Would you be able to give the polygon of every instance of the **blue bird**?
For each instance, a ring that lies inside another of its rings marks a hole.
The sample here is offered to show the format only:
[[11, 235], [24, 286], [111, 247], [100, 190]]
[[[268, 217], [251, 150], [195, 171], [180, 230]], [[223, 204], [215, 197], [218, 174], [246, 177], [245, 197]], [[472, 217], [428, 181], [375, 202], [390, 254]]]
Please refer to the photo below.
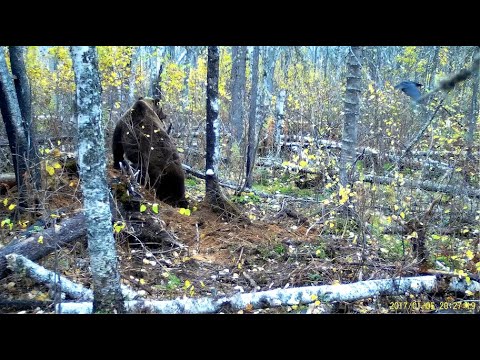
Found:
[[402, 81], [393, 88], [398, 89], [402, 91], [411, 98], [416, 101], [422, 96], [419, 90], [423, 85], [419, 83], [411, 81]]

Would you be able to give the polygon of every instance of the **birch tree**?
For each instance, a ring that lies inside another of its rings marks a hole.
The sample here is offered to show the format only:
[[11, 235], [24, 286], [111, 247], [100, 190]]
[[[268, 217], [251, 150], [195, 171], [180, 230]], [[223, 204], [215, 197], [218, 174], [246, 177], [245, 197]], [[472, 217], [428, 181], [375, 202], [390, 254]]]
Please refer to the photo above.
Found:
[[346, 92], [344, 104], [345, 110], [345, 114], [342, 138], [342, 149], [340, 159], [340, 184], [345, 187], [349, 181], [349, 177], [353, 174], [353, 168], [356, 156], [357, 136], [357, 125], [359, 116], [360, 104], [360, 90], [361, 74], [360, 61], [362, 50], [358, 45], [350, 47], [347, 65], [347, 79]]
[[229, 216], [240, 216], [239, 210], [230, 202], [224, 196], [219, 186], [218, 173], [219, 155], [220, 151], [219, 144], [220, 130], [219, 115], [218, 84], [219, 76], [219, 50], [218, 46], [209, 46], [208, 48], [206, 106], [206, 180], [206, 199], [214, 211], [222, 212]]
[[[480, 78], [479, 77], [479, 68], [475, 66], [473, 76], [473, 81], [472, 96], [470, 110], [468, 126], [468, 130], [466, 138], [467, 142], [467, 158], [472, 159], [472, 150], [474, 135], [477, 123], [478, 111], [478, 91]], [[480, 56], [480, 47], [477, 47], [474, 53], [473, 57], [475, 62], [475, 57]]]
[[232, 98], [230, 112], [230, 122], [233, 128], [233, 134], [234, 140], [237, 144], [240, 143], [243, 133], [244, 125], [243, 127], [244, 103], [246, 80], [246, 62], [247, 46], [234, 46], [232, 49], [232, 53], [231, 94]]
[[120, 278], [111, 221], [110, 198], [106, 177], [106, 159], [103, 127], [101, 123], [101, 86], [98, 68], [98, 59], [95, 47], [79, 46], [72, 46], [70, 50], [72, 58], [76, 85], [77, 119], [78, 131], [78, 159], [87, 228], [87, 237], [93, 281], [93, 291], [94, 297], [93, 312], [120, 313], [124, 311], [123, 299], [120, 286]]

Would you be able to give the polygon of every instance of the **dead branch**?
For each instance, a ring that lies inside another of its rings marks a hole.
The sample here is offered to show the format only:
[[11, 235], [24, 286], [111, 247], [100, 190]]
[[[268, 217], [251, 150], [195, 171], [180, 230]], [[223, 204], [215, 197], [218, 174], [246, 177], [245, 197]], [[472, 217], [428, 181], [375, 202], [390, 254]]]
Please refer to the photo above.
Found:
[[[27, 258], [34, 261], [42, 258], [57, 249], [70, 243], [81, 240], [86, 242], [86, 235], [85, 218], [83, 213], [79, 213], [68, 219], [62, 220], [57, 226], [45, 230], [25, 239], [16, 239], [4, 247], [0, 249], [0, 278], [4, 277], [8, 274], [7, 269], [7, 264], [6, 255], [14, 253], [25, 256]], [[38, 242], [41, 235], [43, 237], [43, 241]]]
[[[93, 291], [73, 282], [67, 278], [45, 268], [37, 264], [18, 254], [10, 254], [6, 256], [8, 264], [8, 268], [14, 272], [21, 273], [33, 279], [38, 283], [46, 285], [49, 289], [56, 288], [70, 297], [70, 298], [85, 301], [93, 300]], [[122, 293], [126, 300], [132, 300], [141, 298], [139, 294], [121, 283]]]
[[[422, 181], [418, 181], [403, 179], [401, 185], [409, 188], [413, 188], [422, 189], [428, 191], [439, 192], [448, 194], [453, 195], [463, 195], [472, 198], [480, 199], [480, 190], [474, 189], [463, 184], [455, 185], [445, 185], [439, 184], [433, 181], [426, 180]], [[386, 184], [391, 184], [399, 179], [389, 177], [377, 176], [369, 175], [365, 175], [363, 181], [371, 183]]]

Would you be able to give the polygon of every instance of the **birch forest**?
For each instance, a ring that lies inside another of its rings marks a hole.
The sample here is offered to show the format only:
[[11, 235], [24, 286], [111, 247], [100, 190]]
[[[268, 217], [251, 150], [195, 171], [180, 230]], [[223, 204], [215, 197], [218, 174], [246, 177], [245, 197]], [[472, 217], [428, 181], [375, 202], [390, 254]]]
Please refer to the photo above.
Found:
[[480, 47], [470, 46], [1, 46], [0, 51], [0, 191], [0, 313], [57, 314], [61, 313], [278, 314], [411, 314], [480, 313], [480, 182], [479, 83]]

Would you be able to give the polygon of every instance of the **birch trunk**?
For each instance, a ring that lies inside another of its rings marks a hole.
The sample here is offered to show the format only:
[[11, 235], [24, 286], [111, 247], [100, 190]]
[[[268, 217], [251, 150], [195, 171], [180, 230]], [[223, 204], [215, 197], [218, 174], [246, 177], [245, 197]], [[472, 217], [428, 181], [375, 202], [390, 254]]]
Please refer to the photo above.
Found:
[[218, 82], [219, 76], [219, 50], [218, 46], [208, 46], [208, 53], [207, 76], [207, 85], [206, 108], [207, 112], [206, 123], [206, 174], [205, 178], [206, 186], [206, 201], [212, 208], [215, 211], [223, 213], [228, 217], [237, 216], [244, 219], [239, 210], [230, 202], [225, 197], [220, 189], [218, 175], [219, 155], [220, 151], [219, 144], [219, 139], [220, 135], [219, 130], [220, 125], [219, 120]]
[[[127, 312], [143, 312], [148, 311], [153, 313], [176, 314], [186, 313], [190, 314], [207, 313], [217, 313], [227, 308], [229, 312], [249, 309], [310, 304], [318, 300], [322, 302], [345, 301], [349, 302], [379, 296], [399, 296], [408, 293], [413, 294], [436, 293], [441, 287], [450, 291], [464, 292], [468, 290], [473, 292], [480, 290], [480, 283], [472, 281], [468, 286], [465, 281], [459, 281], [454, 278], [447, 284], [433, 276], [418, 276], [418, 277], [369, 280], [349, 284], [312, 286], [296, 288], [270, 290], [253, 293], [237, 294], [230, 297], [224, 297], [217, 299], [204, 298], [161, 301], [126, 301]], [[89, 313], [93, 310], [91, 303], [63, 303], [62, 308], [63, 313]], [[412, 309], [417, 309], [422, 306], [419, 302], [411, 302], [407, 304]], [[424, 310], [432, 310], [430, 302]]]
[[110, 195], [106, 179], [106, 159], [103, 128], [101, 120], [101, 87], [98, 69], [98, 59], [95, 47], [79, 46], [72, 46], [71, 50], [76, 86], [77, 118], [79, 139], [78, 140], [78, 158], [87, 228], [87, 237], [93, 281], [94, 300], [93, 305], [93, 312], [115, 313], [124, 312], [123, 298], [120, 286], [120, 278], [111, 221], [112, 217], [109, 202]]
[[[473, 73], [473, 84], [471, 104], [469, 117], [468, 130], [466, 138], [467, 144], [467, 159], [473, 159], [472, 152], [473, 141], [476, 127], [477, 123], [478, 113], [478, 92], [480, 79], [479, 74], [479, 68], [474, 66]], [[480, 51], [479, 46], [474, 53], [473, 58], [479, 55]]]
[[244, 128], [243, 124], [244, 110], [244, 103], [246, 80], [246, 62], [247, 46], [232, 47], [232, 71], [231, 96], [232, 98], [230, 112], [230, 122], [233, 129], [233, 135], [234, 141], [238, 144], [240, 144], [243, 134]]

